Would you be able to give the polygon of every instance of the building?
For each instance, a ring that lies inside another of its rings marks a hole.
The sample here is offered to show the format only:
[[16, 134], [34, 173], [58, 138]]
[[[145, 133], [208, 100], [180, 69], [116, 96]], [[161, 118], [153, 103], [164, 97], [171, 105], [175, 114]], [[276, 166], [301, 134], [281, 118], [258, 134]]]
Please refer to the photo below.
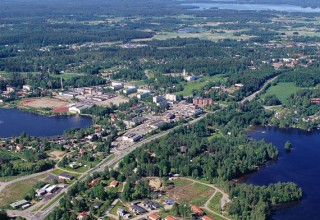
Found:
[[159, 213], [154, 213], [150, 215], [149, 214], [148, 219], [153, 220], [159, 220], [162, 218], [157, 214]]
[[137, 92], [140, 93], [150, 93], [148, 94], [152, 93], [152, 90], [151, 90], [147, 88], [138, 88]]
[[134, 93], [138, 92], [137, 91], [137, 88], [135, 87], [129, 87], [125, 89], [124, 88], [123, 93], [128, 95]]
[[28, 91], [32, 91], [33, 89], [33, 87], [29, 85], [23, 85], [23, 90]]
[[110, 183], [110, 187], [114, 187], [114, 188], [118, 186], [119, 184], [119, 182], [115, 180]]
[[242, 83], [237, 83], [236, 82], [235, 87], [240, 88], [244, 86]]
[[196, 206], [191, 206], [192, 212], [197, 215], [204, 215], [204, 212], [200, 207]]
[[122, 217], [126, 215], [127, 213], [128, 212], [120, 208], [118, 208], [117, 211], [117, 215]]
[[143, 136], [132, 132], [130, 132], [125, 134], [122, 136], [122, 139], [125, 141], [133, 142], [131, 143], [139, 141], [142, 137], [143, 139]]
[[80, 167], [80, 164], [76, 162], [73, 162], [69, 164], [69, 167], [73, 169], [78, 169], [76, 168]]
[[58, 176], [59, 180], [72, 180], [74, 177], [73, 176], [66, 173], [62, 173]]
[[146, 200], [146, 201], [143, 202], [143, 205], [146, 207], [151, 209], [152, 210], [159, 209], [161, 207], [160, 204]]
[[78, 104], [80, 105], [76, 105], [69, 108], [69, 112], [79, 114], [81, 114], [83, 110], [87, 109], [91, 107], [90, 105], [82, 104]]
[[165, 220], [175, 220], [177, 219], [171, 216], [167, 216], [166, 215]]
[[134, 213], [139, 215], [140, 214], [146, 213], [147, 211], [147, 210], [137, 205], [132, 205], [130, 208]]
[[320, 98], [311, 98], [311, 103], [320, 103]]
[[36, 192], [36, 194], [38, 197], [47, 193], [46, 189], [50, 187], [50, 184], [46, 184], [46, 185], [41, 188], [42, 189], [37, 189]]
[[213, 100], [210, 98], [195, 97], [194, 99], [193, 97], [193, 104], [199, 106], [204, 107], [210, 105], [211, 105], [213, 104]]
[[216, 220], [212, 218], [206, 215], [205, 215], [200, 219], [203, 220]]
[[151, 94], [147, 92], [143, 93], [137, 94], [137, 98], [140, 99], [142, 99], [147, 97]]
[[12, 86], [8, 85], [6, 87], [6, 91], [9, 92], [15, 92], [16, 90], [16, 88]]
[[96, 202], [97, 203], [94, 203], [93, 207], [94, 209], [98, 209], [104, 204], [100, 202]]
[[131, 128], [137, 126], [141, 124], [145, 121], [147, 120], [147, 118], [141, 117], [134, 117], [136, 118], [132, 118], [131, 120], [125, 120], [123, 121], [124, 123], [127, 127], [127, 128]]
[[10, 204], [10, 205], [13, 209], [17, 209], [20, 208], [25, 205], [29, 204], [29, 202], [25, 200], [22, 200], [18, 201], [14, 203]]
[[198, 79], [198, 77], [194, 76], [185, 76], [184, 79], [189, 82], [192, 81], [194, 81]]
[[114, 90], [115, 91], [122, 89], [123, 87], [124, 86], [122, 82], [112, 82], [110, 88]]
[[46, 192], [49, 193], [53, 193], [57, 191], [58, 187], [55, 185], [53, 185], [51, 186], [47, 188], [46, 187]]
[[164, 97], [162, 96], [154, 96], [153, 99], [154, 104], [155, 103], [159, 103], [164, 101]]
[[173, 94], [166, 94], [165, 96], [166, 100], [176, 102], [177, 100], [177, 95]]

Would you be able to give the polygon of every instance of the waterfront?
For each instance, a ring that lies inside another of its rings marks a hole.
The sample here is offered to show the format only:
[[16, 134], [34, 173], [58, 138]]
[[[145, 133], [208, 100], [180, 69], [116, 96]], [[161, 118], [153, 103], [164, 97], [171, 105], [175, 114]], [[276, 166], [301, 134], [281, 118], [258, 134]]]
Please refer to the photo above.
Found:
[[36, 136], [51, 136], [63, 134], [64, 131], [70, 128], [81, 128], [93, 125], [92, 124], [92, 120], [90, 117], [80, 116], [52, 116], [50, 117], [21, 111], [17, 109], [0, 109], [0, 137], [3, 138], [15, 136], [19, 135], [23, 132], [25, 132], [29, 135]]
[[[319, 161], [320, 155], [320, 132], [318, 131], [308, 132], [297, 129], [283, 129], [272, 127], [258, 127], [255, 131], [250, 131], [249, 136], [258, 140], [265, 139], [266, 142], [273, 143], [279, 150], [279, 158], [276, 162], [268, 164], [260, 170], [249, 177], [246, 182], [258, 185], [266, 185], [271, 183], [275, 183], [280, 181], [285, 182], [296, 182], [303, 190], [303, 197], [302, 202], [292, 207], [281, 209], [273, 213], [271, 219], [277, 220], [288, 219], [317, 219], [320, 214], [320, 210], [318, 209], [320, 202], [320, 178], [317, 176], [320, 171]], [[284, 146], [287, 139], [291, 142], [293, 147], [290, 153], [285, 153]]]

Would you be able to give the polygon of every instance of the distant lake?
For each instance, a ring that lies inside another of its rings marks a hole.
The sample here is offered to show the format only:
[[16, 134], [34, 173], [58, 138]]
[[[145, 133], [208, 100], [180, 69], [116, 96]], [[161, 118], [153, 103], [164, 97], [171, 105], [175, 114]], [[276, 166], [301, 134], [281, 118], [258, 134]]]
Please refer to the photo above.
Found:
[[49, 117], [21, 111], [17, 109], [0, 109], [0, 137], [2, 138], [15, 136], [19, 135], [23, 132], [25, 132], [29, 135], [36, 136], [48, 136], [61, 135], [66, 130], [70, 128], [81, 128], [93, 125], [92, 124], [92, 120], [90, 117], [78, 116], [55, 116]]
[[[271, 219], [278, 220], [288, 219], [293, 220], [303, 219], [314, 220], [319, 219], [320, 213], [320, 175], [320, 131], [308, 132], [296, 129], [282, 129], [271, 127], [258, 127], [256, 130], [249, 133], [251, 137], [258, 140], [263, 139], [267, 142], [272, 143], [279, 149], [279, 159], [274, 163], [269, 164], [264, 168], [250, 176], [247, 182], [258, 185], [266, 185], [271, 183], [275, 183], [279, 181], [286, 182], [290, 181], [298, 184], [298, 186], [303, 188], [303, 198], [302, 202], [292, 207], [278, 210], [273, 214]], [[287, 139], [291, 142], [293, 147], [290, 153], [286, 153], [284, 150], [284, 146]]]
[[309, 7], [305, 8], [300, 7], [300, 6], [281, 4], [277, 5], [269, 4], [249, 4], [227, 3], [220, 3], [214, 2], [212, 3], [191, 3], [183, 4], [181, 5], [190, 6], [194, 6], [198, 8], [194, 9], [191, 10], [205, 10], [213, 8], [223, 9], [236, 10], [250, 10], [254, 11], [269, 10], [279, 11], [286, 12], [293, 12], [314, 13], [320, 13], [320, 8], [316, 8], [314, 9]]

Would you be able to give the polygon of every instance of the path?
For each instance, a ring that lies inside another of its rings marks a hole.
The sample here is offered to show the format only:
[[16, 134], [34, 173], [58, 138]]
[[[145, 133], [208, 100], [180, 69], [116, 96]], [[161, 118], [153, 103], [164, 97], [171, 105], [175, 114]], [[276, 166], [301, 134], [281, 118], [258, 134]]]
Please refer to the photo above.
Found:
[[251, 101], [252, 100], [266, 88], [268, 84], [274, 81], [279, 77], [277, 76], [274, 77], [265, 82], [263, 86], [260, 89], [249, 96], [246, 97], [239, 102], [240, 103], [242, 104], [243, 103], [247, 101]]
[[215, 191], [211, 197], [210, 197], [202, 208], [206, 209], [215, 214], [216, 215], [220, 216], [222, 218], [227, 220], [231, 220], [231, 219], [225, 216], [221, 215], [221, 214], [214, 211], [209, 208], [209, 204], [212, 199], [216, 194], [218, 192], [219, 192], [224, 196], [221, 198], [221, 202], [223, 200], [229, 202], [230, 202], [229, 195], [223, 191], [219, 188], [215, 187], [214, 185], [205, 183], [192, 179], [184, 177], [179, 177], [176, 179], [183, 179], [191, 181], [194, 183], [196, 183], [204, 185], [209, 187], [215, 189]]

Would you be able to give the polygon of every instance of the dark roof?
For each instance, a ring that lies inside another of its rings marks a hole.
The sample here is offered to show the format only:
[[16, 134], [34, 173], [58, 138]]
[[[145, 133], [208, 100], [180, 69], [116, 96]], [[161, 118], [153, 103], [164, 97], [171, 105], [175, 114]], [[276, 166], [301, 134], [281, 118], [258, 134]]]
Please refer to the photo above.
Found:
[[71, 175], [66, 173], [62, 173], [58, 175], [66, 178], [74, 179], [72, 178], [75, 178]]
[[131, 208], [132, 209], [137, 211], [141, 213], [143, 213], [147, 212], [147, 210], [137, 205], [132, 205]]

